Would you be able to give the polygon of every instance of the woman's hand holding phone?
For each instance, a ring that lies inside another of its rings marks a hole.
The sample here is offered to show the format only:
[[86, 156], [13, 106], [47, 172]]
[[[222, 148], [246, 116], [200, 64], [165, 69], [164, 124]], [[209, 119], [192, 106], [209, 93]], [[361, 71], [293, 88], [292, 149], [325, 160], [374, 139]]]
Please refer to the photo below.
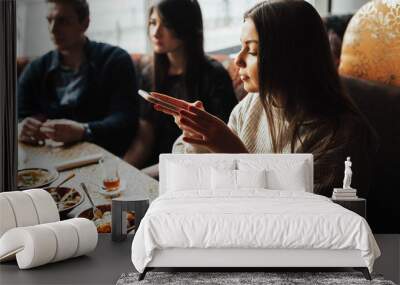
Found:
[[[184, 137], [198, 138], [201, 139], [201, 137], [186, 130], [184, 128], [180, 123], [180, 119], [179, 110], [187, 109], [191, 106], [195, 106], [204, 109], [203, 105], [201, 101], [196, 101], [195, 103], [191, 103], [169, 96], [159, 93], [155, 92], [151, 92], [151, 96], [160, 102], [156, 103], [155, 101], [151, 102], [154, 103], [154, 109], [155, 109], [166, 114], [171, 115], [174, 117], [175, 122], [178, 126], [183, 132]], [[172, 104], [175, 108], [170, 108]]]
[[139, 90], [137, 93], [147, 101], [153, 104], [155, 109], [170, 115], [179, 115], [179, 111], [182, 109], [188, 109], [188, 107], [192, 104], [182, 100], [163, 94], [155, 92], [150, 93], [143, 90]]
[[223, 121], [216, 117], [205, 111], [201, 101], [197, 101], [194, 103], [189, 103], [183, 100], [177, 99], [160, 93], [152, 92], [151, 95], [157, 99], [165, 103], [174, 105], [176, 107], [176, 111], [164, 104], [155, 104], [154, 108], [159, 111], [174, 116], [175, 122], [183, 132], [183, 140], [188, 143], [203, 146], [207, 148], [212, 152], [239, 153], [247, 153], [247, 150], [238, 136], [232, 132], [228, 126]]
[[248, 153], [248, 151], [238, 136], [232, 132], [232, 130], [219, 118], [195, 106], [189, 106], [188, 110], [183, 110], [179, 111], [181, 128], [195, 135], [194, 137], [183, 136], [183, 140], [188, 143], [206, 147], [209, 151], [219, 153]]

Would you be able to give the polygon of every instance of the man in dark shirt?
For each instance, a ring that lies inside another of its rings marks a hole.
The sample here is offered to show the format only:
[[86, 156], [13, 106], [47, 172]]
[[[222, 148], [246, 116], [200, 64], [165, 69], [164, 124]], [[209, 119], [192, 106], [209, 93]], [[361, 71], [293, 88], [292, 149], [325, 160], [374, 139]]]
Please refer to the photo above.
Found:
[[136, 132], [138, 121], [139, 109], [135, 71], [133, 63], [128, 53], [121, 49], [107, 44], [91, 41], [84, 35], [89, 25], [89, 8], [86, 0], [47, 0], [49, 8], [47, 17], [51, 38], [57, 48], [34, 61], [25, 70], [19, 79], [17, 88], [18, 96], [19, 140], [27, 143], [38, 144], [48, 138], [58, 142], [69, 144], [81, 141], [89, 141], [99, 145], [120, 156], [124, 154]]

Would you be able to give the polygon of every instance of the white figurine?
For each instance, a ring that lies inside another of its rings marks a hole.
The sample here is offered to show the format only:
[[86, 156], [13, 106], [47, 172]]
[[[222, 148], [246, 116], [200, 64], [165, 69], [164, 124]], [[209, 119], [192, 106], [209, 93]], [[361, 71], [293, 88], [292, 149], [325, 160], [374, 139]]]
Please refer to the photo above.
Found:
[[352, 167], [352, 162], [350, 161], [350, 157], [347, 157], [347, 160], [344, 162], [345, 166], [344, 176], [343, 185], [343, 189], [352, 189], [351, 186], [352, 172], [351, 165]]

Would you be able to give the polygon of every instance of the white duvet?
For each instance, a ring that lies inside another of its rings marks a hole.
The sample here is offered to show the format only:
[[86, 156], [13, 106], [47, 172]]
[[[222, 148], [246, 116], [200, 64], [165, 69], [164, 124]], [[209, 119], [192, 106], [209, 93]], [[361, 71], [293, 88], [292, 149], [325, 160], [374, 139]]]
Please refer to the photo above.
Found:
[[155, 249], [175, 248], [271, 248], [278, 249], [282, 248], [297, 249], [359, 249], [367, 267], [371, 273], [374, 261], [380, 255], [380, 251], [365, 219], [354, 213], [334, 203], [325, 197], [305, 192], [268, 190], [262, 189], [249, 189], [232, 192], [220, 192], [218, 196], [194, 191], [175, 192], [167, 193], [154, 200], [140, 224], [132, 244], [132, 261], [136, 269], [141, 273], [152, 258]]

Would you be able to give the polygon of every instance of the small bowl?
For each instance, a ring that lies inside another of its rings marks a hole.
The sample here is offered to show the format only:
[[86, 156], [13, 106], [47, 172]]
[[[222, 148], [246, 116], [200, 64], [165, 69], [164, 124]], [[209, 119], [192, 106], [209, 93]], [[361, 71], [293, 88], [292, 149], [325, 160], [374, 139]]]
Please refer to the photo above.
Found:
[[[109, 215], [109, 220], [108, 220], [103, 223], [97, 223], [92, 219], [94, 218], [93, 213], [92, 207], [89, 208], [84, 210], [80, 213], [77, 214], [76, 217], [86, 218], [87, 219], [92, 220], [95, 224], [99, 233], [111, 233], [111, 204], [104, 204], [100, 205], [96, 205], [96, 206], [103, 214], [104, 218], [104, 214]], [[128, 212], [127, 223], [127, 230], [128, 232], [134, 229], [135, 225], [135, 213], [133, 212]]]
[[[56, 203], [61, 217], [65, 217], [70, 211], [81, 204], [84, 200], [84, 196], [81, 195], [76, 189], [69, 187], [47, 187], [43, 189], [50, 193]], [[60, 203], [60, 200], [68, 193], [68, 197], [64, 201]]]

